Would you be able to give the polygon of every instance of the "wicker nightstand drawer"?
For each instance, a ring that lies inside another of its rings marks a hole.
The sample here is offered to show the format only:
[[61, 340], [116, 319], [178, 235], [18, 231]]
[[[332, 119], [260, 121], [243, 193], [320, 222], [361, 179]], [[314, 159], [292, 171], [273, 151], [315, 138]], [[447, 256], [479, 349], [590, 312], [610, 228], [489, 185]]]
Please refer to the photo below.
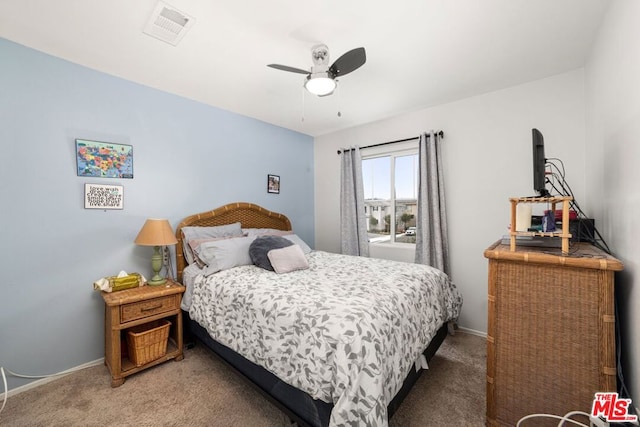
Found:
[[173, 310], [178, 308], [177, 302], [178, 300], [174, 294], [166, 296], [138, 302], [122, 305], [120, 318], [122, 323], [128, 322], [161, 313]]

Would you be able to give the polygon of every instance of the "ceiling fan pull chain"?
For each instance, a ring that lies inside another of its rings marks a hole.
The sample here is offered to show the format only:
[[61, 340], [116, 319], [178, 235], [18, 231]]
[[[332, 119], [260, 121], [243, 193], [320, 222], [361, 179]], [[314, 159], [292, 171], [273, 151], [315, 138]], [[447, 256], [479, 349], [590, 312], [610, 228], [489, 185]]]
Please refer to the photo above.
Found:
[[301, 121], [304, 122], [305, 120], [305, 89], [304, 84], [301, 89], [302, 95], [302, 116]]
[[340, 119], [342, 117], [341, 110], [340, 112], [341, 102], [341, 89], [337, 79], [336, 80], [336, 89], [338, 93], [337, 94], [338, 108], [337, 115]]

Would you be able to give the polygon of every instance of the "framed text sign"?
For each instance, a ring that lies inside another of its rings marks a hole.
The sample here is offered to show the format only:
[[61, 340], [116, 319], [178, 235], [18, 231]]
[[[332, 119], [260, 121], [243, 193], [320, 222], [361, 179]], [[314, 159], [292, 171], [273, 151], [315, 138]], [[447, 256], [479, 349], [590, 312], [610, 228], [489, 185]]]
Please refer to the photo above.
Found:
[[84, 205], [85, 209], [100, 209], [104, 210], [109, 209], [123, 209], [123, 185], [112, 185], [90, 184], [86, 183], [85, 186], [85, 194]]

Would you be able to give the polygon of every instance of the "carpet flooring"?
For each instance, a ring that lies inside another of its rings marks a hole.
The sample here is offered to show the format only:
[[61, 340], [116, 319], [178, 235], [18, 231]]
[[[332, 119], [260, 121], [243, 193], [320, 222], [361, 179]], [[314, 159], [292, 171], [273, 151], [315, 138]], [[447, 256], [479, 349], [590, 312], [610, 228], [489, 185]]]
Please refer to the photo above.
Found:
[[[128, 377], [123, 385], [117, 388], [110, 388], [110, 375], [104, 365], [91, 367], [10, 397], [0, 417], [0, 426], [23, 427], [80, 426], [84, 427], [131, 426], [141, 427], [180, 426], [213, 426], [290, 427], [291, 423], [285, 415], [200, 344], [194, 348], [185, 351], [185, 360], [178, 362], [170, 361]], [[485, 392], [486, 342], [484, 338], [458, 331], [455, 336], [448, 336], [430, 364], [390, 421], [390, 427], [411, 426], [483, 426], [485, 422]]]

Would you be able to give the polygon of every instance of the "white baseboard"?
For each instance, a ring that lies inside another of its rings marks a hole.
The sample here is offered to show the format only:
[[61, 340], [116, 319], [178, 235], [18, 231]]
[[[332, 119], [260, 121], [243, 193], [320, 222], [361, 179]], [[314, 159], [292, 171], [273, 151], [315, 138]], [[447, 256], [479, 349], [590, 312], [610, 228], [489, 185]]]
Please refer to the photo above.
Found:
[[[7, 398], [50, 382], [62, 377], [83, 369], [102, 364], [104, 364], [104, 357], [69, 369], [58, 373], [49, 375], [37, 380], [15, 388], [8, 391]], [[7, 371], [5, 367], [5, 376], [12, 376]], [[4, 392], [0, 394], [0, 399], [4, 398]], [[0, 385], [1, 387], [1, 380]]]
[[458, 326], [458, 330], [461, 332], [462, 332], [478, 336], [486, 338], [487, 335], [486, 332], [479, 331], [472, 329]]

